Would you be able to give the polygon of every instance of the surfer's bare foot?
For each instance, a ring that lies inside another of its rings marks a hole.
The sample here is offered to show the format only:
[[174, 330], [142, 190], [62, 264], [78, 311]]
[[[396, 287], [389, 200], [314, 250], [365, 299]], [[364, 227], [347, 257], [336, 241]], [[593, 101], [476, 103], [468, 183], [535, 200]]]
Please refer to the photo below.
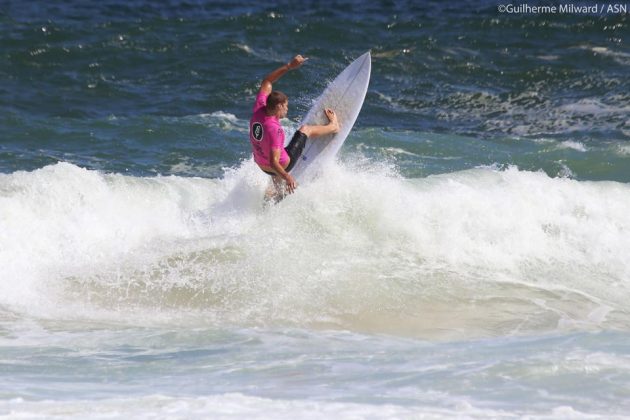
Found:
[[339, 125], [336, 113], [332, 110], [332, 109], [328, 108], [324, 110], [325, 114], [329, 120], [329, 124], [330, 128], [332, 131], [332, 133], [337, 133], [339, 130]]
[[318, 137], [337, 133], [340, 128], [336, 113], [332, 109], [326, 108], [324, 112], [329, 121], [327, 125], [305, 125], [301, 126], [298, 130], [310, 138]]

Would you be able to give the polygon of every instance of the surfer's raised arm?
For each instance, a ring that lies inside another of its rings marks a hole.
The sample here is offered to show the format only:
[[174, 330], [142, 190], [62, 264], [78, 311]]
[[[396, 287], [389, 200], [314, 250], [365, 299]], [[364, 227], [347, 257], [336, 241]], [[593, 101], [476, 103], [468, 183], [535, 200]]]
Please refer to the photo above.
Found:
[[278, 68], [266, 76], [261, 83], [260, 92], [267, 94], [267, 95], [272, 92], [272, 85], [288, 72], [290, 70], [299, 68], [308, 58], [305, 58], [300, 55], [296, 55], [290, 62]]
[[275, 200], [281, 199], [285, 193], [285, 186], [288, 193], [292, 193], [297, 186], [297, 182], [289, 173], [298, 161], [304, 150], [307, 140], [331, 134], [337, 133], [340, 127], [335, 112], [330, 109], [325, 109], [325, 114], [329, 121], [327, 125], [303, 125], [299, 127], [286, 147], [284, 131], [279, 120], [286, 118], [289, 107], [288, 97], [282, 92], [272, 90], [272, 85], [284, 75], [289, 70], [299, 68], [307, 59], [298, 54], [287, 64], [275, 70], [265, 77], [255, 101], [253, 112], [250, 122], [250, 140], [254, 160], [261, 170], [271, 176], [274, 184], [268, 190], [265, 197]]

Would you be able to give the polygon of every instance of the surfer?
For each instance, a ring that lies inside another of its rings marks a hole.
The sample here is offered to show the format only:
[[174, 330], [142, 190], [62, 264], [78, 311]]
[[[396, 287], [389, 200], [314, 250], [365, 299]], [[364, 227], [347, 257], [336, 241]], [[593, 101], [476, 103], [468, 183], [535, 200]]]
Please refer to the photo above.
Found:
[[295, 179], [289, 173], [302, 153], [307, 139], [339, 132], [339, 125], [335, 112], [330, 109], [325, 109], [325, 114], [330, 122], [325, 125], [303, 125], [298, 128], [287, 147], [284, 147], [285, 135], [279, 120], [286, 117], [288, 110], [288, 97], [280, 91], [272, 91], [272, 85], [289, 71], [300, 67], [307, 59], [298, 54], [289, 63], [278, 68], [264, 78], [257, 96], [250, 122], [250, 139], [254, 160], [263, 171], [272, 176], [275, 191], [267, 191], [266, 198], [276, 197], [284, 190], [283, 180], [289, 193], [293, 193], [297, 186]]

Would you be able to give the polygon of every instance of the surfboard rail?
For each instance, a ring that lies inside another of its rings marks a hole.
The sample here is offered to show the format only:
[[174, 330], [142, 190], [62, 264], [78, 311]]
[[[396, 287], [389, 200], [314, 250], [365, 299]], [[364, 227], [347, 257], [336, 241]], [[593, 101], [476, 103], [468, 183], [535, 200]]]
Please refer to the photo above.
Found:
[[307, 140], [303, 154], [294, 167], [291, 173], [298, 182], [302, 183], [316, 176], [318, 168], [334, 157], [342, 146], [353, 127], [362, 107], [368, 89], [371, 72], [371, 53], [368, 51], [356, 59], [349, 65], [333, 80], [316, 100], [302, 121], [303, 124], [314, 125], [326, 124], [328, 121], [324, 113], [324, 108], [331, 108], [336, 112], [340, 125], [340, 129], [338, 133]]

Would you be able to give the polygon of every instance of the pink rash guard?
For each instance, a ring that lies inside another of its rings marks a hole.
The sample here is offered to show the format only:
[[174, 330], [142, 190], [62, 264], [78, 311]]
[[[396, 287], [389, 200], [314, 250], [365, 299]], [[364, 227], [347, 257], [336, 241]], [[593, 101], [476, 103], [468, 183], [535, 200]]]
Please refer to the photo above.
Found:
[[257, 164], [271, 167], [272, 150], [281, 150], [279, 163], [284, 167], [288, 163], [290, 158], [284, 148], [285, 135], [277, 116], [266, 116], [266, 105], [268, 94], [259, 91], [253, 109], [253, 114], [250, 120], [250, 141], [252, 148], [254, 159]]

